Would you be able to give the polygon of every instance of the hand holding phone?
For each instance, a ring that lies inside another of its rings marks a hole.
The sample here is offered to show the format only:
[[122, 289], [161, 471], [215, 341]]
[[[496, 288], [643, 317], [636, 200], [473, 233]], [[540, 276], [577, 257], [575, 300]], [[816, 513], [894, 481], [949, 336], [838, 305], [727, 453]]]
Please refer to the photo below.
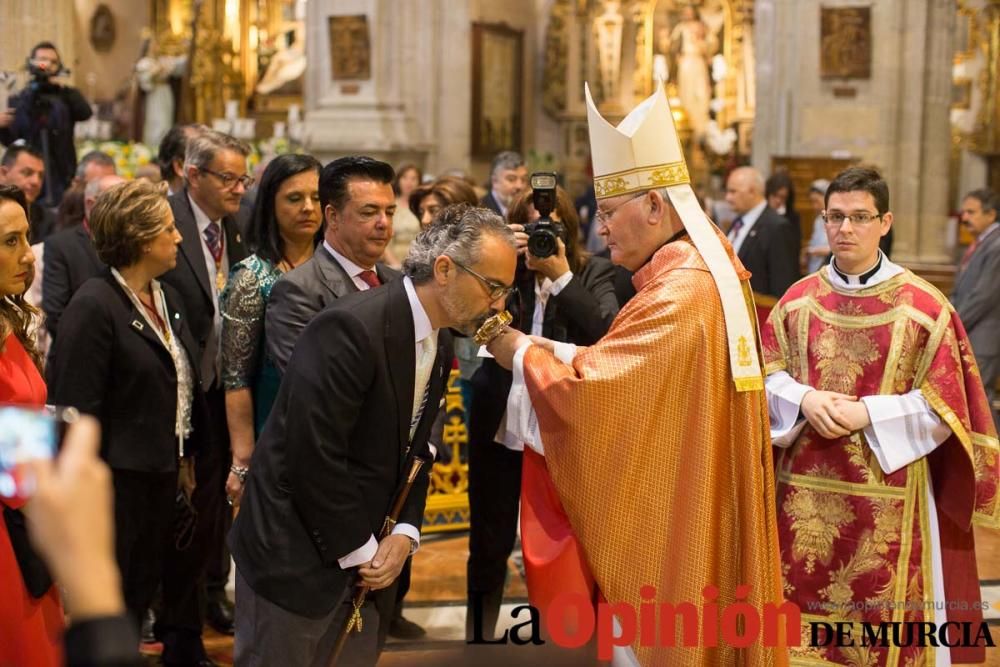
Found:
[[0, 497], [19, 499], [29, 498], [35, 491], [35, 477], [31, 469], [30, 462], [38, 460], [51, 460], [55, 455], [65, 425], [77, 421], [79, 414], [74, 408], [50, 408], [40, 409], [12, 406], [0, 406]]

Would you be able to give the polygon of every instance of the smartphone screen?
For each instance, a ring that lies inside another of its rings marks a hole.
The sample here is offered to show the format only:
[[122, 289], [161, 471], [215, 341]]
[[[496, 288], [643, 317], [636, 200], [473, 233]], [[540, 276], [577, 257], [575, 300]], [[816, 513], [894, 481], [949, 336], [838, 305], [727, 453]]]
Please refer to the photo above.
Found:
[[55, 454], [57, 446], [57, 419], [48, 411], [10, 406], [0, 406], [0, 496], [11, 498], [21, 498], [28, 497], [34, 492], [34, 480], [25, 467], [26, 462], [37, 459], [51, 459]]

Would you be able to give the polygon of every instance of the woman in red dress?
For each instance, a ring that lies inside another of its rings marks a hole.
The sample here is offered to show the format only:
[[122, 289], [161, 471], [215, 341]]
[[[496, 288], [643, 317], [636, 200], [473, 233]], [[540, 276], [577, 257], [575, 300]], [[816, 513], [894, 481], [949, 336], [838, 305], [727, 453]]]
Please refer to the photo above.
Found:
[[[46, 399], [46, 387], [40, 372], [40, 357], [28, 332], [36, 310], [22, 298], [32, 280], [34, 257], [29, 245], [27, 207], [23, 193], [11, 186], [0, 186], [0, 403], [42, 408]], [[0, 524], [0, 590], [4, 594], [0, 606], [0, 666], [56, 667], [62, 663], [61, 636], [65, 624], [56, 586], [51, 585], [37, 597], [30, 592], [26, 584], [13, 548], [8, 523], [16, 528], [24, 520], [18, 509], [24, 503], [23, 499], [0, 498], [4, 519]]]

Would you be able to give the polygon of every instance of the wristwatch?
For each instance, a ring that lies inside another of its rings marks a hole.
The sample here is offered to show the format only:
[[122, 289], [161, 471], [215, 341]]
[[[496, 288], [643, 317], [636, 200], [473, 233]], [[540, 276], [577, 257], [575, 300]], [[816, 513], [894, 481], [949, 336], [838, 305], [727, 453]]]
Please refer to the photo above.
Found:
[[249, 469], [247, 466], [241, 466], [234, 464], [230, 468], [230, 472], [236, 476], [239, 480], [241, 485], [245, 485]]

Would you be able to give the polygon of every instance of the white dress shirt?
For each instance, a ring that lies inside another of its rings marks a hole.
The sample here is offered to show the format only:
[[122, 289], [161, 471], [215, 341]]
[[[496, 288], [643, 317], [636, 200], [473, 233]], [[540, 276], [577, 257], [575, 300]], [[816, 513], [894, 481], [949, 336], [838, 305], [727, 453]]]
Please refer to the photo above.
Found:
[[326, 249], [343, 268], [357, 288], [361, 291], [366, 291], [372, 287], [360, 278], [361, 273], [367, 270], [375, 271], [375, 267], [365, 268], [358, 265], [340, 253], [335, 249], [324, 239], [323, 244]]
[[219, 291], [216, 280], [217, 270], [214, 258], [205, 238], [205, 231], [213, 221], [219, 226], [220, 240], [222, 244], [221, 271], [227, 278], [229, 274], [229, 264], [226, 245], [226, 238], [221, 219], [212, 221], [188, 193], [188, 197], [194, 215], [200, 239], [212, 297], [213, 309], [213, 327], [205, 346], [206, 353], [201, 366], [201, 378], [205, 387], [211, 387], [221, 375], [221, 339], [222, 319], [219, 307]]
[[[416, 361], [413, 411], [411, 415], [410, 439], [412, 439], [415, 429], [415, 423], [419, 421], [425, 391], [433, 370], [437, 348], [438, 330], [432, 327], [429, 317], [418, 298], [410, 278], [405, 276], [403, 282], [413, 318], [415, 341]], [[379, 546], [375, 536], [371, 535], [365, 545], [337, 560], [343, 570], [361, 565], [373, 559]], [[397, 523], [391, 534], [404, 534], [413, 541], [414, 553], [419, 545], [420, 537], [419, 531], [415, 526], [405, 523]], [[437, 454], [431, 446], [432, 454]]]
[[750, 234], [751, 230], [762, 214], [767, 205], [766, 200], [762, 200], [759, 204], [738, 217], [742, 222], [742, 226], [735, 236], [730, 238], [734, 251], [738, 254], [744, 241]]

